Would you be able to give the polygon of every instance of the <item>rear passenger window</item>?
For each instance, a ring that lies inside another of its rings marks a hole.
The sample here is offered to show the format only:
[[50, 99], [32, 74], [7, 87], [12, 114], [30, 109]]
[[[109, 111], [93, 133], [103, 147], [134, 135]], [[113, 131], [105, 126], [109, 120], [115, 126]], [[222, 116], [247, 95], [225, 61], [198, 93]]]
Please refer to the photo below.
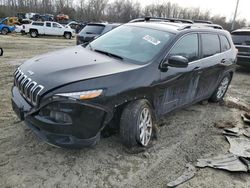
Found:
[[51, 23], [46, 23], [46, 27], [51, 27]]
[[189, 62], [195, 61], [195, 60], [199, 59], [198, 35], [196, 34], [192, 34], [184, 37], [179, 41], [177, 43], [174, 47], [170, 53], [170, 56], [177, 55], [179, 55], [185, 57], [189, 60]]
[[215, 54], [220, 53], [220, 43], [218, 35], [212, 34], [201, 34], [201, 36], [202, 42], [201, 40], [202, 46], [202, 57], [204, 58], [215, 55]]
[[226, 51], [230, 49], [230, 45], [228, 40], [225, 36], [221, 35], [220, 36], [221, 44], [221, 48], [222, 52]]

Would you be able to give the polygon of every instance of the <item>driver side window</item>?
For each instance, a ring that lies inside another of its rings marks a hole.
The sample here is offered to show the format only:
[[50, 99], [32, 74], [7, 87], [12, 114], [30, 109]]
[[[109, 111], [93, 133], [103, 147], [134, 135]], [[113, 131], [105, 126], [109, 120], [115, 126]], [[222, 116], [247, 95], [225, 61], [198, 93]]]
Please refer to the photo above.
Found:
[[171, 51], [169, 55], [169, 57], [176, 55], [178, 55], [182, 56], [186, 58], [191, 62], [199, 59], [199, 50], [198, 39], [198, 35], [196, 34], [191, 34], [184, 37], [177, 42]]

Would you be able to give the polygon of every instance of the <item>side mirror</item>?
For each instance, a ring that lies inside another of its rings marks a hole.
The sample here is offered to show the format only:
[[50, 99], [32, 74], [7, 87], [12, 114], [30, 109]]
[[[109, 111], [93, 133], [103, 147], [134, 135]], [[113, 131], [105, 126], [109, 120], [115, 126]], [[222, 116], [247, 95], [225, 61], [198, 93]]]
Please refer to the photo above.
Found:
[[187, 67], [189, 62], [188, 59], [182, 56], [177, 55], [173, 55], [175, 56], [172, 56], [168, 59], [163, 62], [161, 66], [161, 68], [166, 69], [164, 68], [170, 67], [181, 68], [185, 68]]
[[3, 56], [3, 50], [4, 49], [0, 48], [0, 56]]

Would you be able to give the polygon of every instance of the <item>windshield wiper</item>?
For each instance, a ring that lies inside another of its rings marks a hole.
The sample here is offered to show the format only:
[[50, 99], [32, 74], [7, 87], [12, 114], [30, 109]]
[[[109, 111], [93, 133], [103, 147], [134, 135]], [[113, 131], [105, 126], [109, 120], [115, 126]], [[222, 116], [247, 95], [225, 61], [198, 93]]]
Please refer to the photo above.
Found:
[[96, 49], [93, 51], [104, 54], [110, 57], [116, 58], [121, 60], [125, 59], [124, 58], [118, 55], [114, 54], [104, 51]]

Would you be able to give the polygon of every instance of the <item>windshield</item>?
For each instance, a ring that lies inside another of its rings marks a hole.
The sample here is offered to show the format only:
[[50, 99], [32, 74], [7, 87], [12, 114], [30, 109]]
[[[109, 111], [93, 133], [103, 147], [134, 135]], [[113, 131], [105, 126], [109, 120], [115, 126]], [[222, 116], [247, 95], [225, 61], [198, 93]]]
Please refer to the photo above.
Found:
[[95, 40], [90, 44], [92, 49], [95, 50], [109, 53], [120, 57], [124, 59], [129, 59], [137, 62], [140, 64], [145, 64], [151, 60], [162, 50], [164, 46], [170, 42], [170, 40], [174, 34], [167, 32], [157, 30], [153, 29], [138, 27], [125, 25], [117, 28], [100, 37]]
[[250, 31], [248, 32], [242, 32], [238, 31], [240, 32], [233, 32], [232, 34], [232, 38], [235, 45], [250, 45]]

